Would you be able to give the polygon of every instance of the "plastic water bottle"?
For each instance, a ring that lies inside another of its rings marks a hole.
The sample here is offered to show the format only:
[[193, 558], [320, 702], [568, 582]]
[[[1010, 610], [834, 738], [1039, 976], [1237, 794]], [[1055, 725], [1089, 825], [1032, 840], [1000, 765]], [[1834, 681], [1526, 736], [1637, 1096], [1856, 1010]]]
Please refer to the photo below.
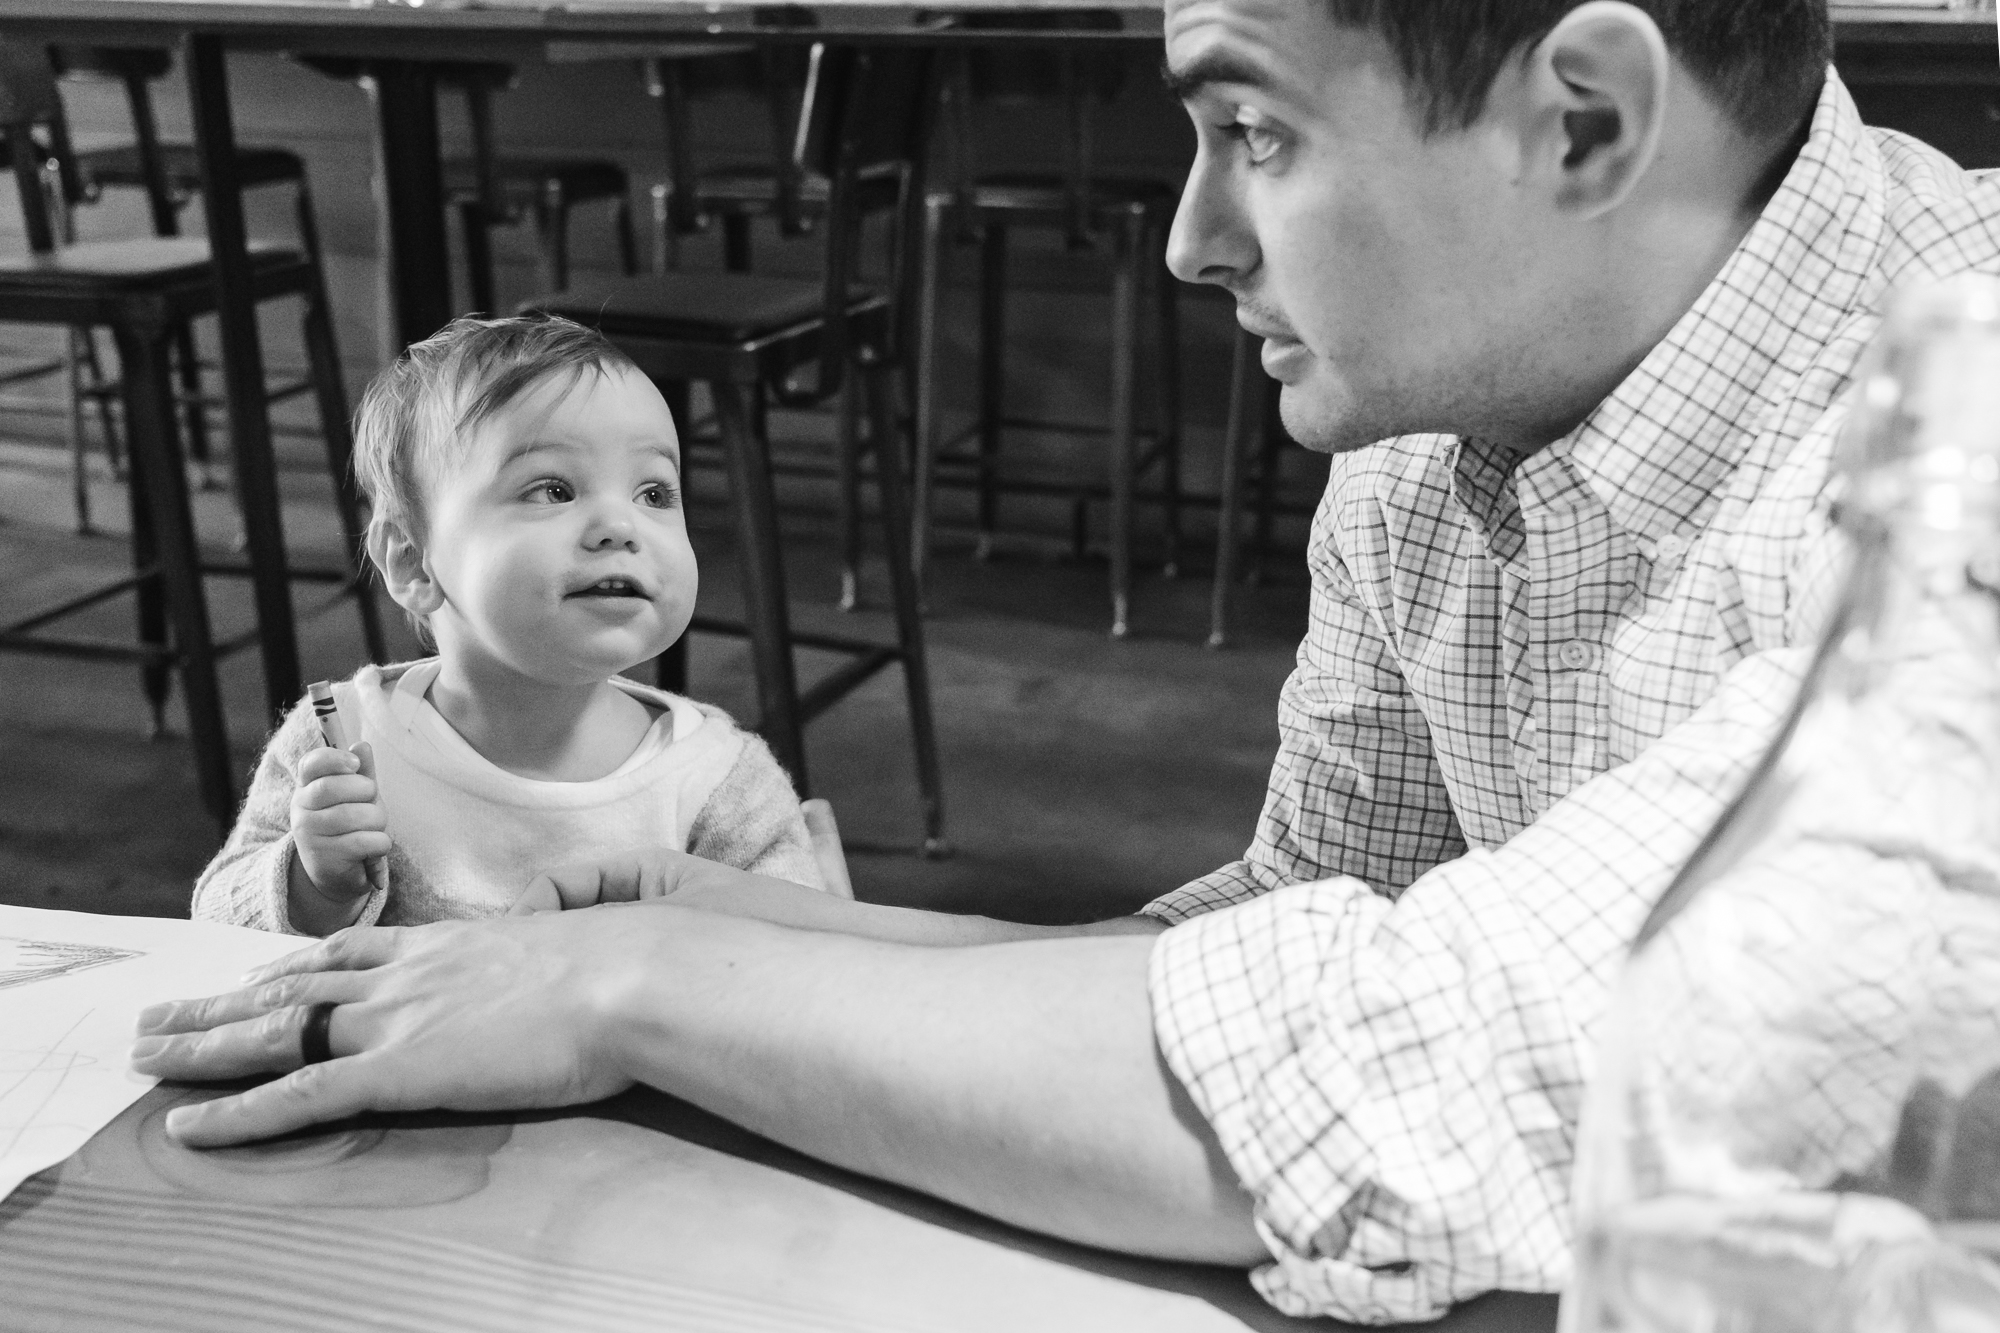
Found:
[[1989, 1333], [2000, 1328], [2000, 280], [1968, 276], [1911, 292], [1897, 302], [1862, 367], [1836, 467], [1836, 520], [1853, 554], [1842, 591], [1793, 709], [1750, 783], [1653, 910], [1622, 979], [1583, 1116], [1577, 1175], [1577, 1275], [1563, 1302], [1562, 1333]]

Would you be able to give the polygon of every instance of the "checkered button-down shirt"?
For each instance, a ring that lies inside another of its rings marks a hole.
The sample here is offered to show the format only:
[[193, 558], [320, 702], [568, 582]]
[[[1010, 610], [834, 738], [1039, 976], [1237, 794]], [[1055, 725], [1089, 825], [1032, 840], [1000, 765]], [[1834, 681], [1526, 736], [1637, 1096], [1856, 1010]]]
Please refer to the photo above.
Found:
[[1570, 1272], [1568, 1182], [1591, 1037], [1642, 915], [1747, 775], [1796, 685], [1840, 567], [1824, 495], [1846, 387], [1891, 285], [1974, 268], [2000, 272], [2000, 180], [1969, 175], [1913, 140], [1864, 128], [1844, 85], [1830, 75], [1804, 147], [1765, 211], [1702, 297], [1629, 378], [1570, 435], [1518, 463], [1477, 440], [1408, 436], [1338, 458], [1312, 533], [1312, 623], [1280, 702], [1281, 743], [1257, 837], [1245, 858], [1158, 900], [1146, 910], [1176, 924], [1155, 947], [1150, 985], [1160, 1045], [1256, 1201], [1257, 1224], [1274, 1258], [1254, 1279], [1280, 1309], [1375, 1321], [1425, 1319], [1485, 1289], [1559, 1290]]

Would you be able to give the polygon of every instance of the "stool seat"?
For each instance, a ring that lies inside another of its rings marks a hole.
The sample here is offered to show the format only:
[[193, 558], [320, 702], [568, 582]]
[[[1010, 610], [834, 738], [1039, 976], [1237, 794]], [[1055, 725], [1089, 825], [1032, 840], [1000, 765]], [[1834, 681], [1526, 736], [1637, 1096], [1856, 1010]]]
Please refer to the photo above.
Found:
[[[77, 152], [77, 166], [87, 188], [94, 192], [105, 187], [147, 188], [137, 143]], [[238, 146], [235, 159], [240, 183], [246, 188], [303, 180], [306, 171], [301, 156], [287, 149], [269, 146]], [[158, 146], [168, 187], [178, 194], [193, 194], [201, 188], [199, 153], [193, 144], [163, 143]]]
[[[546, 182], [557, 182], [565, 199], [573, 203], [625, 196], [629, 186], [625, 170], [610, 161], [553, 157], [501, 155], [493, 163], [494, 177], [506, 204], [512, 208], [525, 208], [541, 201]], [[458, 202], [479, 197], [479, 170], [475, 159], [450, 159], [444, 165], [444, 184], [448, 201]]]
[[[212, 250], [204, 238], [148, 237], [112, 241], [84, 242], [48, 253], [16, 252], [0, 254], [0, 278], [12, 293], [40, 287], [54, 291], [87, 290], [132, 295], [209, 279]], [[253, 241], [248, 248], [254, 272], [283, 271], [308, 264], [306, 256], [298, 249]]]
[[[1059, 174], [1024, 172], [981, 175], [970, 188], [970, 203], [978, 210], [1057, 216], [1065, 215], [1071, 202], [1068, 182]], [[1158, 178], [1122, 177], [1100, 177], [1089, 180], [1085, 194], [1086, 206], [1093, 214], [1128, 207], [1172, 210], [1178, 206], [1179, 188]]]
[[[522, 308], [544, 310], [600, 329], [606, 336], [739, 343], [757, 342], [822, 317], [826, 296], [824, 284], [818, 280], [713, 272], [606, 278], [579, 283], [567, 291], [529, 299]], [[887, 298], [863, 288], [851, 288], [850, 316], [878, 305], [887, 308]]]
[[[761, 214], [771, 212], [777, 205], [779, 194], [779, 174], [769, 163], [741, 162], [701, 171], [695, 186], [697, 207], [706, 213], [741, 209]], [[874, 212], [893, 205], [900, 196], [901, 184], [900, 175], [892, 171], [862, 172], [858, 177], [857, 205], [863, 212]], [[823, 175], [807, 174], [798, 181], [798, 201], [810, 212], [823, 212], [830, 198], [830, 183]]]

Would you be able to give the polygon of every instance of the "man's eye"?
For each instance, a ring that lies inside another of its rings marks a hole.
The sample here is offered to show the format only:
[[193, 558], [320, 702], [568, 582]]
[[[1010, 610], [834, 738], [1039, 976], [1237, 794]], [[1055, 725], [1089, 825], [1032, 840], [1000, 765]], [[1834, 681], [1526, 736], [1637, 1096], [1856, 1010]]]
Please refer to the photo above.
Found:
[[1223, 135], [1244, 145], [1247, 158], [1252, 164], [1260, 164], [1270, 159], [1283, 144], [1280, 135], [1266, 126], [1248, 122], [1238, 119], [1218, 127]]
[[666, 483], [653, 483], [643, 488], [639, 494], [641, 502], [651, 507], [663, 509], [672, 508], [678, 503], [679, 496], [676, 488]]
[[554, 479], [539, 480], [525, 492], [523, 498], [531, 503], [542, 504], [561, 504], [571, 502], [575, 497], [572, 488], [565, 482]]

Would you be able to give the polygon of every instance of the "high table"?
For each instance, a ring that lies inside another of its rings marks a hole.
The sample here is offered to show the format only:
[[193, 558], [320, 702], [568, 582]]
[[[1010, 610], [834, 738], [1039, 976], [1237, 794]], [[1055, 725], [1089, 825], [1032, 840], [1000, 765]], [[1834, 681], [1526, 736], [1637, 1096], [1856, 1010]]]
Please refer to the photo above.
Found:
[[[175, 1146], [160, 1128], [167, 1109], [202, 1093], [162, 1086], [147, 1095], [67, 1162], [27, 1182], [0, 1207], [0, 1328], [218, 1333], [284, 1330], [412, 1329], [433, 1333], [618, 1333], [643, 1329], [871, 1333], [1232, 1333], [1345, 1328], [1336, 1322], [1285, 1319], [1263, 1304], [1240, 1271], [1132, 1259], [1040, 1238], [903, 1190], [847, 1174], [787, 1151], [663, 1095], [642, 1089], [578, 1111], [501, 1117], [438, 1115], [374, 1118], [248, 1148], [204, 1153]], [[1426, 1327], [1445, 1333], [1548, 1333], [1555, 1315], [1553, 1299], [1496, 1293]]]
[[[0, 1203], [0, 1324], [90, 1329], [424, 1328], [523, 1329], [1215, 1330], [1332, 1327], [1282, 1319], [1259, 1302], [1240, 1273], [1126, 1259], [1030, 1236], [925, 1198], [826, 1168], [650, 1091], [571, 1113], [500, 1118], [440, 1117], [373, 1121], [225, 1154], [189, 1154], [163, 1139], [158, 1119], [180, 1092], [153, 1092], [70, 1161]], [[262, 458], [270, 452], [229, 111], [223, 45], [361, 57], [371, 65], [385, 165], [393, 298], [400, 337], [423, 338], [450, 317], [436, 106], [426, 59], [532, 58], [566, 50], [642, 54], [667, 43], [851, 39], [887, 42], [1158, 42], [1158, 0], [1094, 0], [1118, 21], [1097, 31], [1036, 32], [1035, 12], [1078, 7], [1044, 0], [954, 0], [920, 7], [862, 0], [764, 7], [741, 0], [487, 0], [480, 6], [308, 0], [0, 0], [0, 32], [36, 41], [183, 46], [195, 128], [206, 166], [205, 203], [223, 302], [222, 334], [234, 448]], [[1836, 9], [1841, 56], [1883, 80], [1997, 82], [1992, 15]], [[1549, 1329], [1552, 1300], [1503, 1295], [1472, 1304], [1435, 1328], [1462, 1332]], [[297, 696], [297, 665], [266, 649], [266, 687], [281, 706]], [[1020, 30], [959, 29], [958, 14], [1018, 12]], [[259, 602], [285, 596], [282, 557], [260, 571]]]

